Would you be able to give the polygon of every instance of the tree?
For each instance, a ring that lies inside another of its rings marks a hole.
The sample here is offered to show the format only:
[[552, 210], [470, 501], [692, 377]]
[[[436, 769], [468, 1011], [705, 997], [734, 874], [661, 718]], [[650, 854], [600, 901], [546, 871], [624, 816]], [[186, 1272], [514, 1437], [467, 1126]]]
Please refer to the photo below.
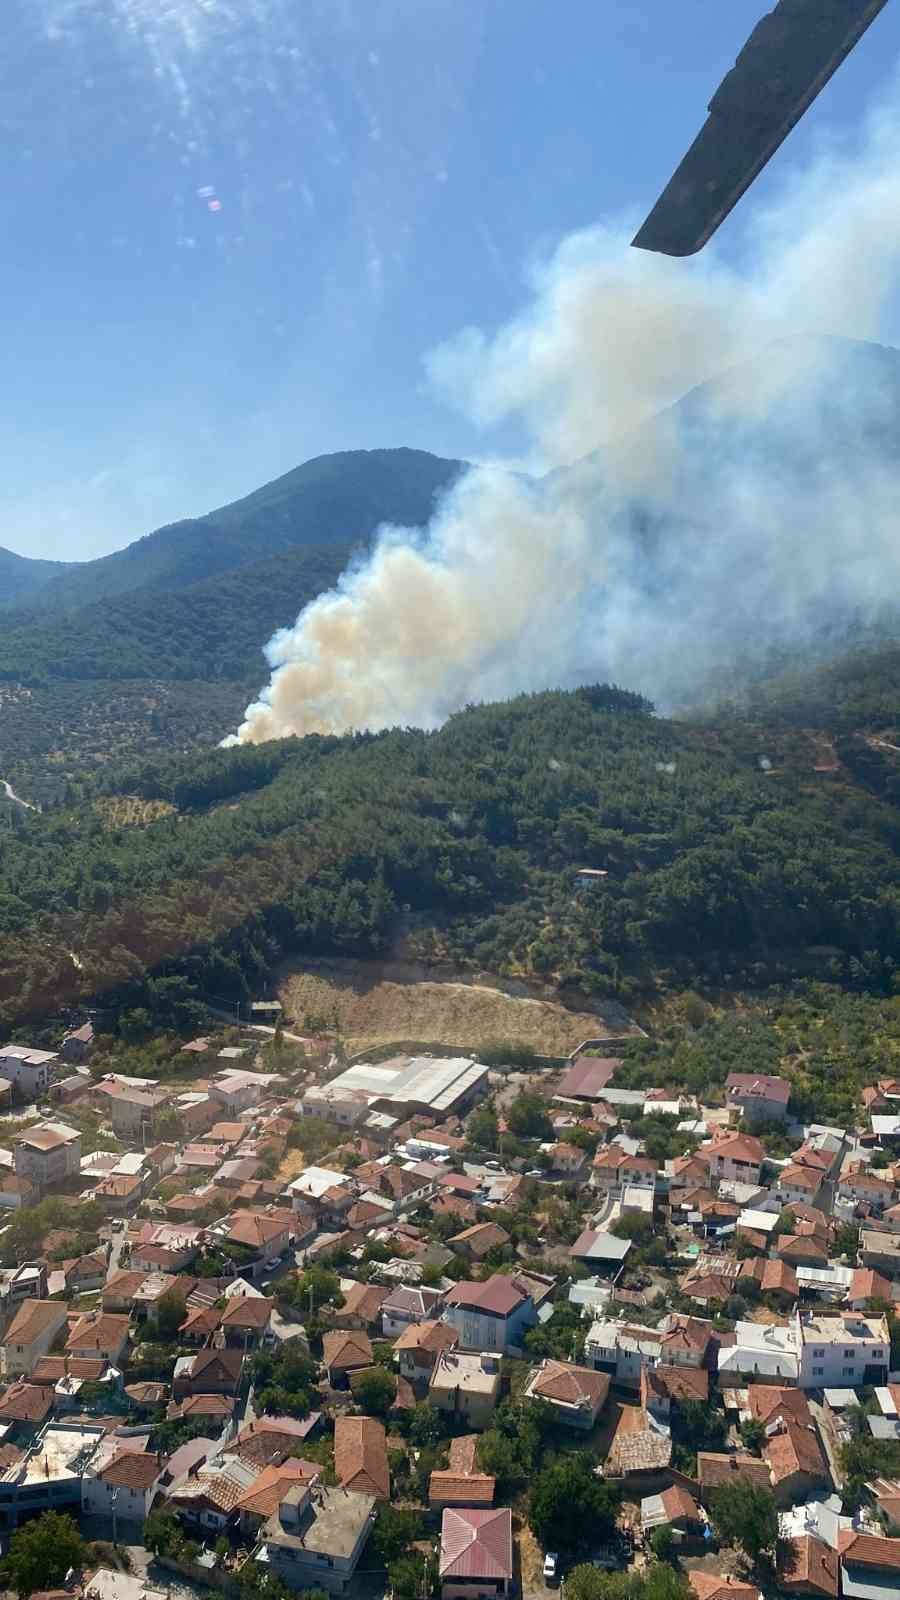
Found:
[[175, 1287], [163, 1294], [157, 1304], [156, 1329], [160, 1338], [166, 1340], [175, 1338], [185, 1317], [186, 1299]]
[[362, 1372], [352, 1385], [353, 1396], [370, 1416], [386, 1417], [396, 1399], [397, 1385], [395, 1377], [383, 1367], [376, 1366]]
[[773, 1496], [769, 1489], [737, 1477], [734, 1482], [715, 1491], [711, 1497], [710, 1512], [712, 1522], [721, 1543], [740, 1546], [754, 1565], [763, 1553], [774, 1552], [778, 1531], [778, 1517]]
[[61, 1587], [70, 1569], [80, 1570], [86, 1558], [87, 1547], [74, 1520], [70, 1516], [48, 1511], [16, 1530], [12, 1535], [8, 1552], [0, 1567], [3, 1579], [20, 1597], [27, 1597], [39, 1590]]
[[296, 1281], [294, 1303], [303, 1311], [313, 1314], [329, 1303], [341, 1303], [340, 1280], [337, 1273], [319, 1265], [314, 1265], [305, 1269]]
[[650, 1537], [650, 1546], [653, 1554], [657, 1560], [667, 1562], [672, 1560], [676, 1554], [677, 1548], [674, 1531], [670, 1523], [664, 1523], [654, 1529]]
[[389, 1504], [381, 1504], [378, 1509], [376, 1520], [372, 1535], [373, 1546], [380, 1560], [386, 1567], [403, 1555], [412, 1543], [422, 1536], [422, 1515], [417, 1511], [399, 1508]]
[[183, 1538], [180, 1527], [175, 1517], [169, 1512], [158, 1511], [150, 1513], [144, 1524], [143, 1539], [145, 1547], [154, 1554], [161, 1555], [169, 1554], [179, 1545]]
[[437, 1574], [437, 1564], [421, 1551], [402, 1555], [388, 1566], [388, 1577], [391, 1590], [397, 1600], [425, 1600], [435, 1592], [435, 1582]]
[[656, 1560], [642, 1572], [635, 1571], [606, 1573], [588, 1564], [577, 1566], [569, 1574], [566, 1580], [566, 1600], [692, 1600], [692, 1591], [686, 1578], [665, 1562]]
[[553, 1138], [553, 1127], [547, 1111], [547, 1103], [542, 1096], [532, 1091], [522, 1090], [509, 1107], [506, 1118], [507, 1125], [511, 1133], [520, 1137], [528, 1137], [546, 1140]]
[[529, 1505], [529, 1524], [542, 1547], [568, 1555], [588, 1547], [595, 1542], [601, 1543], [613, 1533], [618, 1497], [610, 1486], [595, 1476], [589, 1458], [578, 1455], [565, 1458], [539, 1473], [532, 1486]]
[[758, 1418], [750, 1417], [740, 1424], [740, 1434], [742, 1442], [746, 1449], [758, 1455], [760, 1454], [766, 1437], [765, 1426]]
[[408, 1427], [408, 1436], [412, 1444], [417, 1446], [437, 1444], [443, 1436], [444, 1430], [443, 1419], [438, 1409], [428, 1401], [423, 1401], [416, 1404], [410, 1416]]

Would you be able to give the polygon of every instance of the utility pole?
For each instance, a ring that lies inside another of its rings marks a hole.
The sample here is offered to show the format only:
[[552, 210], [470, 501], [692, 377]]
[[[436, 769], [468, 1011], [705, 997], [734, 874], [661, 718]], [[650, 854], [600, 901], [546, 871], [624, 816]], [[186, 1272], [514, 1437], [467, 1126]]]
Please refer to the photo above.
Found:
[[112, 1541], [114, 1546], [117, 1546], [117, 1501], [119, 1493], [119, 1487], [113, 1487], [111, 1494], [112, 1532]]

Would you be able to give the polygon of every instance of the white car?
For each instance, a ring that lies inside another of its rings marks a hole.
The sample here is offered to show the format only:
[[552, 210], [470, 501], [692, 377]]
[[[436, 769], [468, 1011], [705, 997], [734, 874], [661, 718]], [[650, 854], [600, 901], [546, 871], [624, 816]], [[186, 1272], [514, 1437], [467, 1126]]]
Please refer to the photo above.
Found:
[[265, 1260], [264, 1265], [267, 1271], [274, 1271], [280, 1268], [282, 1264], [280, 1256]]
[[543, 1578], [545, 1583], [549, 1584], [553, 1583], [558, 1579], [559, 1573], [559, 1557], [558, 1553], [552, 1552], [546, 1552], [543, 1565]]

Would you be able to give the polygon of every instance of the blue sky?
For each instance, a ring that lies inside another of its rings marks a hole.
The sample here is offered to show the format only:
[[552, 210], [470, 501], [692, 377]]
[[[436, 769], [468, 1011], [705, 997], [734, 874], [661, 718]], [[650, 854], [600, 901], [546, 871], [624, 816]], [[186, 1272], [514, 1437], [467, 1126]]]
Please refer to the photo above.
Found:
[[[478, 432], [427, 387], [425, 355], [470, 323], [491, 330], [522, 306], [528, 269], [569, 232], [609, 216], [644, 215], [700, 124], [707, 99], [765, 6], [765, 0], [369, 0], [7, 0], [0, 108], [4, 147], [1, 277], [4, 380], [0, 409], [0, 544], [27, 555], [82, 559], [119, 547], [159, 524], [227, 502], [313, 455], [338, 449], [409, 444], [454, 456], [517, 451], [513, 431]], [[888, 7], [724, 231], [718, 249], [737, 255], [754, 208], [826, 135], [856, 126], [868, 99], [885, 86], [900, 51], [900, 4]]]

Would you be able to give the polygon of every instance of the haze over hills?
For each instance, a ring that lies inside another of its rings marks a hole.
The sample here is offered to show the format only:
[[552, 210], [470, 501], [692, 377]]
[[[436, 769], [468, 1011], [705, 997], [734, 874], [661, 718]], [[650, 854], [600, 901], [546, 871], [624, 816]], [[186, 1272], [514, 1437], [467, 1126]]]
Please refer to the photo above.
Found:
[[[383, 521], [416, 527], [428, 521], [433, 509], [434, 497], [457, 477], [464, 464], [410, 449], [347, 451], [314, 458], [238, 501], [212, 511], [206, 516], [166, 525], [103, 558], [61, 567], [23, 589], [21, 599], [30, 605], [68, 610], [137, 590], [178, 591], [216, 575], [299, 546], [364, 543]], [[23, 572], [52, 565], [12, 558], [23, 563]]]
[[56, 577], [69, 569], [69, 565], [64, 562], [37, 560], [20, 556], [9, 550], [0, 547], [0, 610], [23, 603], [29, 603]]

